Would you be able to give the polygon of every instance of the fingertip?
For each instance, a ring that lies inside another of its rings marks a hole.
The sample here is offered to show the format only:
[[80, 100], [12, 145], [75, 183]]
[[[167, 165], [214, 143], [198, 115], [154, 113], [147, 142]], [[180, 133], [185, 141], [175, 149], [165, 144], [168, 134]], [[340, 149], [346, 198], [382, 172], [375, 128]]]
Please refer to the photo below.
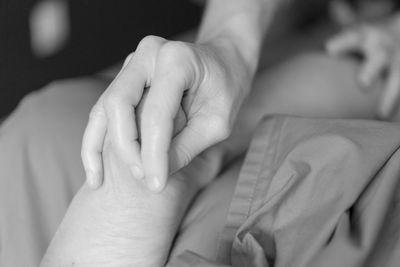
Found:
[[149, 190], [155, 193], [160, 193], [164, 188], [166, 183], [165, 179], [162, 179], [158, 176], [151, 176], [147, 178], [146, 179], [146, 183]]
[[101, 176], [98, 172], [96, 175], [96, 173], [91, 171], [87, 171], [86, 174], [86, 178], [87, 184], [90, 189], [95, 190], [99, 188], [101, 186], [102, 182], [102, 174]]

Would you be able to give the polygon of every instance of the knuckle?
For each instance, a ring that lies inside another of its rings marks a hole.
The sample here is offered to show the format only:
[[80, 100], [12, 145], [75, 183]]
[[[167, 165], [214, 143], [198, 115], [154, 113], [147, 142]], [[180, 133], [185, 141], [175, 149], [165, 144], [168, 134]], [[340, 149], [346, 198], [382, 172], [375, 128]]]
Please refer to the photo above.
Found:
[[103, 101], [104, 107], [105, 105], [106, 110], [112, 110], [119, 106], [120, 98], [118, 94], [118, 93], [111, 91], [104, 97]]
[[89, 119], [95, 119], [99, 118], [104, 117], [104, 113], [102, 107], [98, 104], [100, 103], [96, 103], [91, 109], [89, 115]]
[[170, 41], [166, 43], [160, 48], [160, 60], [161, 60], [167, 64], [171, 64], [175, 66], [180, 66], [180, 63], [182, 63], [184, 59], [188, 56], [191, 50], [187, 44], [183, 42], [179, 41]]
[[160, 69], [167, 75], [171, 75], [181, 77], [182, 81], [188, 83], [195, 77], [198, 72], [196, 65], [196, 57], [194, 52], [190, 45], [184, 42], [176, 41], [171, 41], [164, 44], [160, 49], [158, 56], [158, 62], [160, 65]]
[[132, 58], [134, 54], [134, 52], [132, 52], [128, 54], [125, 59], [123, 65], [124, 66], [128, 64]]
[[141, 40], [138, 45], [137, 50], [140, 50], [145, 49], [145, 50], [149, 49], [153, 49], [160, 46], [160, 45], [166, 41], [164, 38], [157, 36], [152, 35], [148, 35]]

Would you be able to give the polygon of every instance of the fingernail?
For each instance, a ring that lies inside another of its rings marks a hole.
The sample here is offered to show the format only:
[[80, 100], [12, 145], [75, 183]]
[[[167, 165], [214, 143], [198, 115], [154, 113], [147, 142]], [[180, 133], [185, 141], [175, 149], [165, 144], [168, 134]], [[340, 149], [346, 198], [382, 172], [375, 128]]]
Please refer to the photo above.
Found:
[[132, 165], [134, 166], [131, 166], [131, 170], [133, 177], [140, 180], [144, 178], [144, 174], [142, 170], [136, 165]]
[[146, 181], [148, 188], [152, 191], [157, 193], [162, 191], [162, 186], [160, 181], [158, 177], [154, 176], [146, 179]]
[[99, 187], [100, 183], [99, 184], [99, 179], [93, 172], [89, 171], [87, 171], [86, 174], [86, 178], [88, 186], [92, 189], [97, 189]]

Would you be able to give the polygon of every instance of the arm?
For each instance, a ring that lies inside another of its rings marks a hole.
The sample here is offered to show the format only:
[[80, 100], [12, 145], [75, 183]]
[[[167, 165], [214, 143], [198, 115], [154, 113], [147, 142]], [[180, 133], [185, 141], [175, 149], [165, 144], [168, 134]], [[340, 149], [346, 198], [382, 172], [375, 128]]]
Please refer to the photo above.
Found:
[[237, 0], [233, 1], [225, 0], [209, 0], [197, 38], [197, 43], [216, 43], [220, 40], [225, 45], [236, 51], [246, 64], [249, 71], [254, 75], [258, 61], [261, 47], [264, 35], [272, 19], [278, 1], [274, 0]]
[[203, 167], [207, 167], [201, 159], [196, 159], [186, 168], [171, 177], [164, 191], [158, 194], [149, 192], [142, 180], [134, 179], [128, 167], [117, 159], [109, 143], [105, 145], [103, 157], [105, 166], [105, 180], [103, 186], [95, 191], [88, 189], [86, 184], [78, 191], [70, 205], [41, 262], [41, 267], [52, 267], [59, 266], [72, 267], [131, 266], [146, 267], [163, 266], [168, 256], [172, 242], [187, 208], [198, 191], [202, 180], [207, 181], [208, 177]]
[[[249, 77], [241, 77], [242, 80], [246, 80], [249, 84], [241, 88], [243, 97], [242, 99], [249, 94], [250, 86], [256, 71], [261, 51], [263, 39], [275, 13], [280, 6], [285, 1], [267, 0], [209, 0], [205, 12], [195, 43], [221, 47], [223, 51], [227, 51], [227, 57], [237, 61], [229, 65], [239, 68], [235, 73], [244, 73]], [[208, 149], [202, 153], [201, 158], [205, 158], [211, 172], [210, 177], [214, 177], [227, 165], [238, 156], [245, 152], [249, 144], [256, 126], [264, 111], [260, 105], [255, 106], [250, 102], [243, 105], [238, 113], [235, 124], [233, 124], [232, 132], [229, 138]], [[251, 94], [249, 98], [257, 97], [257, 95]]]

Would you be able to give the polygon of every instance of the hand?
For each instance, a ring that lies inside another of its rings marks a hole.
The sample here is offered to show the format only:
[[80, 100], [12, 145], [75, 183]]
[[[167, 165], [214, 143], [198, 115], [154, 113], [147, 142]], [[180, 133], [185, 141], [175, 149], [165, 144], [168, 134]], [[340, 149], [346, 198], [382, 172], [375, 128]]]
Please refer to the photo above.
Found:
[[142, 267], [151, 266], [163, 266], [168, 257], [176, 233], [181, 221], [194, 196], [217, 175], [213, 171], [215, 159], [211, 154], [198, 156], [188, 166], [171, 176], [163, 192], [156, 194], [149, 193], [144, 184], [143, 180], [134, 179], [127, 165], [119, 160], [107, 137], [105, 143], [103, 157], [105, 167], [104, 171], [105, 179], [102, 187], [95, 191], [88, 189], [86, 183], [76, 194], [45, 255], [42, 260], [41, 267], [59, 266], [138, 266]]
[[389, 117], [393, 111], [400, 96], [400, 35], [389, 27], [367, 25], [363, 25], [343, 32], [329, 40], [327, 44], [327, 52], [333, 55], [338, 55], [350, 52], [358, 52], [362, 54], [364, 59], [359, 75], [359, 82], [362, 87], [370, 87], [374, 82], [378, 81], [383, 74], [387, 73], [387, 77], [385, 80], [385, 90], [382, 95], [379, 107], [378, 115], [383, 118]]
[[[207, 148], [229, 136], [235, 118], [242, 102], [250, 86], [251, 76], [238, 52], [229, 43], [222, 40], [218, 43], [195, 44], [166, 40], [159, 37], [150, 36], [143, 39], [113, 82], [106, 90], [92, 109], [82, 143], [82, 157], [89, 185], [93, 188], [100, 186], [103, 178], [102, 151], [106, 131], [120, 160], [129, 166], [133, 175], [138, 178], [145, 176], [148, 187], [154, 191], [161, 191], [165, 186], [168, 174], [174, 172], [187, 165], [194, 157]], [[183, 129], [174, 137], [173, 132], [173, 124], [181, 105], [187, 120]], [[139, 126], [136, 118], [138, 114], [137, 109], [139, 104], [143, 104], [142, 119]], [[147, 99], [143, 100], [143, 92], [146, 87], [149, 91]]]

